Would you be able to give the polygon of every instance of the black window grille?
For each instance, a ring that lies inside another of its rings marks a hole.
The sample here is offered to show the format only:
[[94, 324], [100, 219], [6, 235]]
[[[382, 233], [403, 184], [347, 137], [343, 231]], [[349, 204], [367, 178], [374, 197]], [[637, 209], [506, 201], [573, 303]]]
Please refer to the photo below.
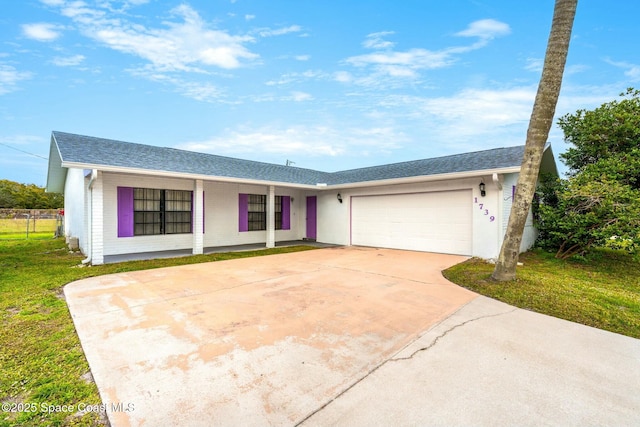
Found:
[[142, 188], [134, 188], [134, 235], [184, 234], [192, 232], [192, 221], [193, 195], [192, 191], [176, 190], [166, 190]]
[[[248, 231], [266, 230], [267, 205], [266, 200], [267, 195], [260, 195], [248, 194]], [[274, 209], [275, 217], [275, 229], [280, 230], [282, 229], [282, 196], [275, 196], [275, 205]]]

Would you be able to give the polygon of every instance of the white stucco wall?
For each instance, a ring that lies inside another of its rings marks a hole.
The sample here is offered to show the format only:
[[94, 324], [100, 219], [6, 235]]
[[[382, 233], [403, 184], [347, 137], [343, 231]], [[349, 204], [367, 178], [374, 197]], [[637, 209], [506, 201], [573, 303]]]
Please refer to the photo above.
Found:
[[[205, 198], [205, 224], [204, 247], [210, 247], [249, 244], [266, 242], [266, 231], [252, 231], [240, 232], [238, 227], [239, 213], [238, 194], [257, 194], [266, 195], [268, 186], [212, 182], [204, 182]], [[275, 196], [289, 196], [293, 198], [290, 209], [290, 230], [275, 230], [275, 241], [297, 240], [302, 238], [300, 223], [301, 194], [299, 190], [279, 187], [275, 187]]]
[[[351, 197], [356, 196], [470, 190], [470, 200], [472, 215], [472, 255], [487, 259], [497, 257], [504, 234], [511, 205], [511, 189], [517, 178], [517, 174], [509, 174], [500, 177], [503, 189], [499, 191], [490, 176], [407, 184], [321, 190], [303, 190], [280, 187], [275, 188], [275, 195], [291, 197], [290, 216], [290, 230], [276, 230], [276, 241], [297, 240], [306, 237], [306, 197], [315, 195], [317, 199], [317, 241], [343, 245], [351, 245]], [[118, 254], [194, 248], [194, 238], [192, 234], [141, 236], [117, 238], [117, 186], [187, 190], [194, 190], [194, 180], [111, 173], [101, 173], [101, 202], [104, 206], [100, 225], [103, 237], [102, 254], [107, 256]], [[266, 242], [266, 231], [240, 232], [238, 228], [238, 194], [267, 194], [269, 186], [204, 181], [202, 185], [205, 197], [205, 211], [203, 244], [205, 248]], [[65, 191], [66, 226], [68, 235], [79, 237], [82, 248], [87, 247], [85, 218], [87, 193], [85, 189], [88, 181], [81, 170], [69, 169]], [[522, 244], [526, 250], [535, 240], [535, 231], [530, 217]], [[481, 197], [478, 185], [482, 179], [486, 185], [486, 197]], [[342, 196], [343, 204], [336, 199], [339, 192]]]
[[158, 178], [140, 175], [136, 176], [120, 174], [104, 173], [103, 178], [104, 206], [104, 218], [103, 222], [104, 232], [104, 255], [114, 255], [119, 254], [181, 249], [192, 249], [193, 239], [192, 234], [184, 234], [141, 236], [118, 238], [117, 186], [185, 190], [193, 190], [193, 180]]
[[104, 231], [104, 208], [105, 204], [104, 197], [104, 190], [103, 173], [98, 170], [92, 183], [90, 179], [87, 181], [88, 187], [87, 194], [89, 197], [89, 202], [88, 206], [91, 211], [91, 217], [88, 223], [90, 231], [87, 234], [89, 241], [88, 245], [92, 264], [98, 265], [103, 264], [105, 252], [104, 253], [105, 244], [103, 235]]
[[[104, 193], [104, 255], [185, 249], [192, 249], [194, 243], [193, 234], [158, 235], [154, 236], [138, 236], [119, 238], [117, 234], [117, 186], [185, 190], [193, 191], [194, 187], [194, 180], [109, 173], [103, 173]], [[268, 186], [239, 184], [204, 181], [203, 186], [205, 202], [204, 206], [205, 210], [203, 244], [205, 248], [210, 247], [262, 243], [266, 243], [266, 231], [254, 231], [240, 232], [238, 225], [239, 214], [238, 193], [267, 194]], [[290, 230], [276, 230], [275, 236], [276, 241], [297, 240], [303, 237], [300, 227], [300, 218], [301, 192], [294, 189], [275, 187], [275, 194], [279, 196], [289, 196], [293, 198], [290, 211]]]
[[[459, 190], [471, 190], [472, 197], [469, 201], [472, 206], [472, 235], [473, 244], [472, 255], [484, 258], [493, 258], [497, 256], [499, 250], [500, 220], [502, 213], [499, 202], [502, 195], [492, 182], [491, 176], [484, 176], [475, 178], [372, 187], [363, 187], [316, 192], [318, 197], [318, 235], [317, 240], [321, 242], [345, 245], [350, 245], [350, 210], [351, 196], [394, 194]], [[486, 197], [481, 197], [478, 186], [482, 179], [486, 185]], [[339, 203], [337, 199], [338, 192], [342, 195], [343, 203]], [[309, 191], [309, 195], [315, 194]]]
[[83, 169], [69, 169], [67, 173], [67, 177], [64, 190], [64, 205], [65, 215], [64, 219], [65, 235], [68, 238], [73, 237], [78, 238], [81, 251], [85, 254], [87, 249], [85, 214], [85, 204], [86, 184]]
[[[513, 192], [517, 183], [518, 173], [504, 174], [503, 193], [503, 216], [504, 220], [502, 225], [502, 229], [500, 239], [500, 246], [502, 243], [507, 227], [508, 220], [513, 202]], [[532, 210], [530, 210], [527, 219], [520, 248], [520, 252], [524, 252], [533, 247], [537, 237], [537, 231], [534, 226]]]

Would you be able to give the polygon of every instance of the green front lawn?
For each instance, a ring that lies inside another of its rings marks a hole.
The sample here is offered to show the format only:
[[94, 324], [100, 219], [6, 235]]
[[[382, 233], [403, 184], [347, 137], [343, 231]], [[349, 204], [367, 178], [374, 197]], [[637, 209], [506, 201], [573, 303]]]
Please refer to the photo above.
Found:
[[489, 279], [494, 266], [481, 260], [472, 259], [442, 272], [450, 281], [481, 294], [518, 307], [629, 336], [640, 339], [640, 259], [624, 253], [605, 250], [598, 250], [586, 258], [563, 260], [556, 259], [553, 254], [537, 250], [521, 255], [520, 260], [524, 265], [518, 267], [516, 281], [498, 283]]
[[113, 273], [162, 267], [306, 250], [314, 248], [303, 246], [196, 256], [148, 261], [142, 261], [78, 268], [83, 256], [67, 252], [63, 239], [51, 239], [50, 234], [47, 240], [0, 240], [0, 404], [0, 426], [87, 426], [104, 425], [99, 413], [92, 412], [82, 415], [76, 413], [80, 405], [97, 405], [101, 403], [95, 384], [82, 378], [89, 369], [62, 293], [62, 286], [79, 279]]

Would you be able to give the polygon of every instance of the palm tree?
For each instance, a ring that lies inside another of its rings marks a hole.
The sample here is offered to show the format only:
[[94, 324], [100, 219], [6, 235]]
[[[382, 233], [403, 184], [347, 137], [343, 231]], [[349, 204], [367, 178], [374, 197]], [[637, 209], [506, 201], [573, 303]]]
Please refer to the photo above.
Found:
[[579, 0], [556, 0], [551, 30], [548, 42], [542, 74], [534, 104], [527, 135], [523, 160], [505, 236], [500, 253], [491, 277], [497, 281], [506, 281], [516, 279], [516, 267], [526, 219], [530, 209], [538, 178], [542, 156], [552, 123], [561, 86], [577, 4]]

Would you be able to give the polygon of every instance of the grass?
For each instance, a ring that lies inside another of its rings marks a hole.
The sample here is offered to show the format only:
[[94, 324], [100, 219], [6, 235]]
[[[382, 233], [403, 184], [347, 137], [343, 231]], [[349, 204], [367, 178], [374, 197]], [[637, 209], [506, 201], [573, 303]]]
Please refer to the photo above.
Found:
[[54, 237], [54, 232], [52, 231], [29, 232], [28, 237], [25, 230], [19, 232], [0, 232], [0, 240], [15, 240], [34, 239], [39, 240], [45, 239], [50, 240]]
[[[50, 232], [47, 239], [0, 240], [0, 401], [3, 405], [0, 415], [0, 426], [94, 426], [105, 425], [100, 413], [77, 414], [78, 405], [99, 405], [101, 401], [94, 383], [83, 379], [89, 369], [66, 304], [63, 298], [62, 288], [65, 284], [79, 279], [113, 273], [290, 252], [313, 249], [307, 246], [301, 246], [146, 261], [138, 261], [81, 268], [75, 268], [84, 257], [79, 254], [69, 254], [62, 239], [52, 239]], [[51, 406], [70, 405], [71, 412], [45, 412]], [[5, 403], [23, 411], [13, 412], [4, 410]]]
[[[20, 218], [18, 219], [0, 219], [0, 239], [15, 238], [26, 238], [26, 229], [27, 225], [26, 218]], [[33, 220], [33, 219], [29, 221], [29, 237], [30, 239], [32, 234], [48, 234], [49, 238], [56, 231], [56, 219], [41, 219]]]
[[494, 266], [479, 259], [473, 259], [453, 267], [443, 272], [446, 278], [459, 285], [484, 295], [518, 307], [640, 339], [640, 258], [625, 253], [606, 250], [597, 250], [587, 257], [564, 260], [556, 259], [552, 254], [537, 250], [521, 255], [520, 260], [524, 265], [518, 267], [516, 280], [502, 283], [493, 282], [490, 278]]

